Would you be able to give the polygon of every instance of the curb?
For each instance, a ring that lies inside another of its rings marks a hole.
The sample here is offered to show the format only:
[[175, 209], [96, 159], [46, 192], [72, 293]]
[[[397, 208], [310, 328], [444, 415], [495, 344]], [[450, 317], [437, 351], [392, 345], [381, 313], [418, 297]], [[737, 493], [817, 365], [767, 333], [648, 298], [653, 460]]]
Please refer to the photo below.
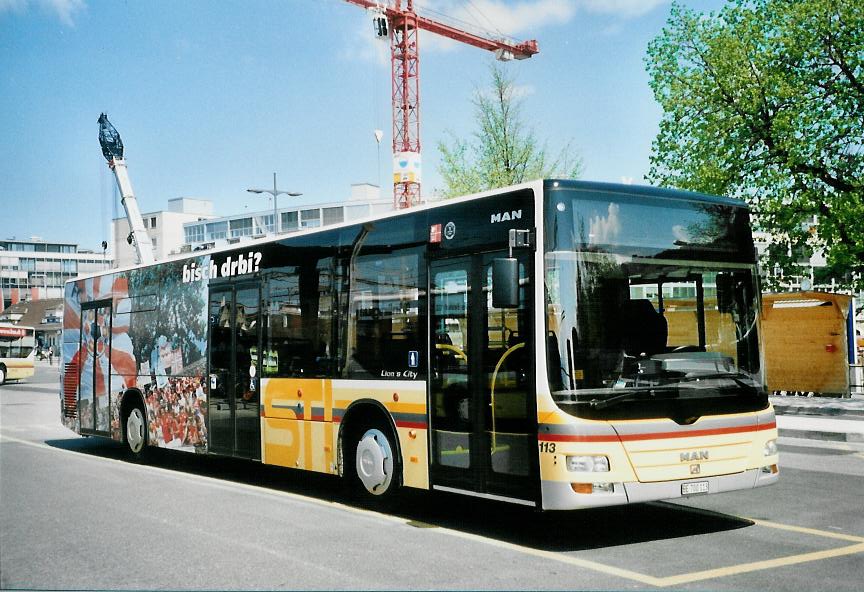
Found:
[[864, 433], [850, 432], [833, 432], [813, 430], [802, 430], [783, 428], [779, 428], [778, 433], [779, 437], [837, 442], [858, 443], [864, 443]]
[[777, 404], [772, 402], [776, 414], [783, 415], [793, 415], [831, 417], [851, 416], [854, 419], [864, 419], [864, 409], [846, 409], [838, 407], [823, 407], [800, 405], [801, 406]]

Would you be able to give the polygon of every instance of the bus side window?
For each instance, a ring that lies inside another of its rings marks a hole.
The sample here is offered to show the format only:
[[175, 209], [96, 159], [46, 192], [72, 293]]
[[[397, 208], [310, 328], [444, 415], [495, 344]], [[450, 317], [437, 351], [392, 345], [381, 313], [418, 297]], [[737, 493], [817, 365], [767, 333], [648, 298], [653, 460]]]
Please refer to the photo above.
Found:
[[319, 260], [310, 260], [307, 264], [279, 268], [270, 275], [268, 283], [266, 341], [263, 363], [263, 375], [271, 377], [332, 377], [334, 365], [331, 360], [332, 310], [332, 268], [329, 258]]
[[419, 375], [421, 316], [420, 251], [415, 247], [388, 252], [362, 253], [357, 257], [351, 284], [353, 291], [348, 296], [350, 302], [348, 322], [354, 324], [348, 334], [348, 351], [347, 378], [415, 378]]

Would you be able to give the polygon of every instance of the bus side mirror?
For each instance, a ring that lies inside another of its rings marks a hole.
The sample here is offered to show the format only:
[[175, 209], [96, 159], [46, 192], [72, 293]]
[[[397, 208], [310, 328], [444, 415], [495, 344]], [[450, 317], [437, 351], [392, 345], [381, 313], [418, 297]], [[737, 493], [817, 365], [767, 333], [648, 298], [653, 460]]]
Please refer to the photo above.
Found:
[[91, 336], [94, 341], [98, 341], [101, 337], [101, 331], [100, 327], [96, 321], [92, 321], [90, 329], [91, 329]]
[[518, 260], [514, 258], [497, 258], [493, 260], [492, 279], [492, 306], [495, 308], [517, 308], [519, 305], [519, 285]]

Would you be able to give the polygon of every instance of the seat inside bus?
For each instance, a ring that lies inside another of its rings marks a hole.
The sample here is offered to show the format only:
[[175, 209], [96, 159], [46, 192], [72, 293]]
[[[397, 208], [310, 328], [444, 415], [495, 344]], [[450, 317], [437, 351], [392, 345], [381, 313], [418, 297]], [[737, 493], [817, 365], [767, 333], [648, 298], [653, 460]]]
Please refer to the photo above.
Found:
[[650, 300], [643, 299], [624, 301], [622, 308], [621, 325], [624, 349], [627, 355], [635, 357], [652, 355], [665, 352], [668, 335], [668, 327], [666, 319], [654, 307]]

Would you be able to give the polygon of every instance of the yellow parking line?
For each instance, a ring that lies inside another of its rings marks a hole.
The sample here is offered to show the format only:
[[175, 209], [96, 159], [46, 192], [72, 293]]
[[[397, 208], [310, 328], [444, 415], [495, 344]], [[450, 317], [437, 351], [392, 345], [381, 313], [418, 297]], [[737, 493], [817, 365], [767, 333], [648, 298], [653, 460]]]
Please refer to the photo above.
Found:
[[[856, 544], [837, 548], [735, 565], [666, 577], [658, 578], [657, 586], [664, 587], [680, 585], [705, 580], [794, 565], [864, 552], [864, 537], [778, 523], [766, 520], [740, 517], [744, 520], [749, 520], [758, 526], [783, 530], [819, 537], [849, 541]], [[698, 513], [699, 509], [692, 509]]]
[[743, 564], [662, 578], [659, 586], [665, 587], [691, 583], [697, 581], [742, 574], [750, 572], [787, 566], [864, 552], [864, 542], [853, 545], [824, 551], [814, 552]]
[[787, 530], [815, 536], [852, 541], [856, 544], [839, 548], [784, 557], [665, 577], [658, 577], [601, 563], [500, 541], [490, 539], [477, 535], [443, 528], [438, 531], [460, 538], [472, 540], [534, 556], [540, 557], [606, 574], [623, 578], [658, 587], [666, 587], [757, 571], [864, 552], [864, 537], [836, 533], [760, 520], [749, 519], [756, 524], [763, 527]]
[[779, 529], [828, 538], [832, 538], [859, 543], [864, 543], [864, 537], [850, 535], [834, 532], [777, 523], [760, 519], [748, 519], [755, 523], [766, 527]]
[[445, 528], [440, 528], [435, 531], [459, 538], [480, 542], [484, 544], [521, 553], [583, 568], [598, 572], [623, 578], [654, 586], [663, 586], [663, 579], [653, 576], [601, 563], [569, 556], [554, 552], [542, 550], [488, 538], [483, 536]]

